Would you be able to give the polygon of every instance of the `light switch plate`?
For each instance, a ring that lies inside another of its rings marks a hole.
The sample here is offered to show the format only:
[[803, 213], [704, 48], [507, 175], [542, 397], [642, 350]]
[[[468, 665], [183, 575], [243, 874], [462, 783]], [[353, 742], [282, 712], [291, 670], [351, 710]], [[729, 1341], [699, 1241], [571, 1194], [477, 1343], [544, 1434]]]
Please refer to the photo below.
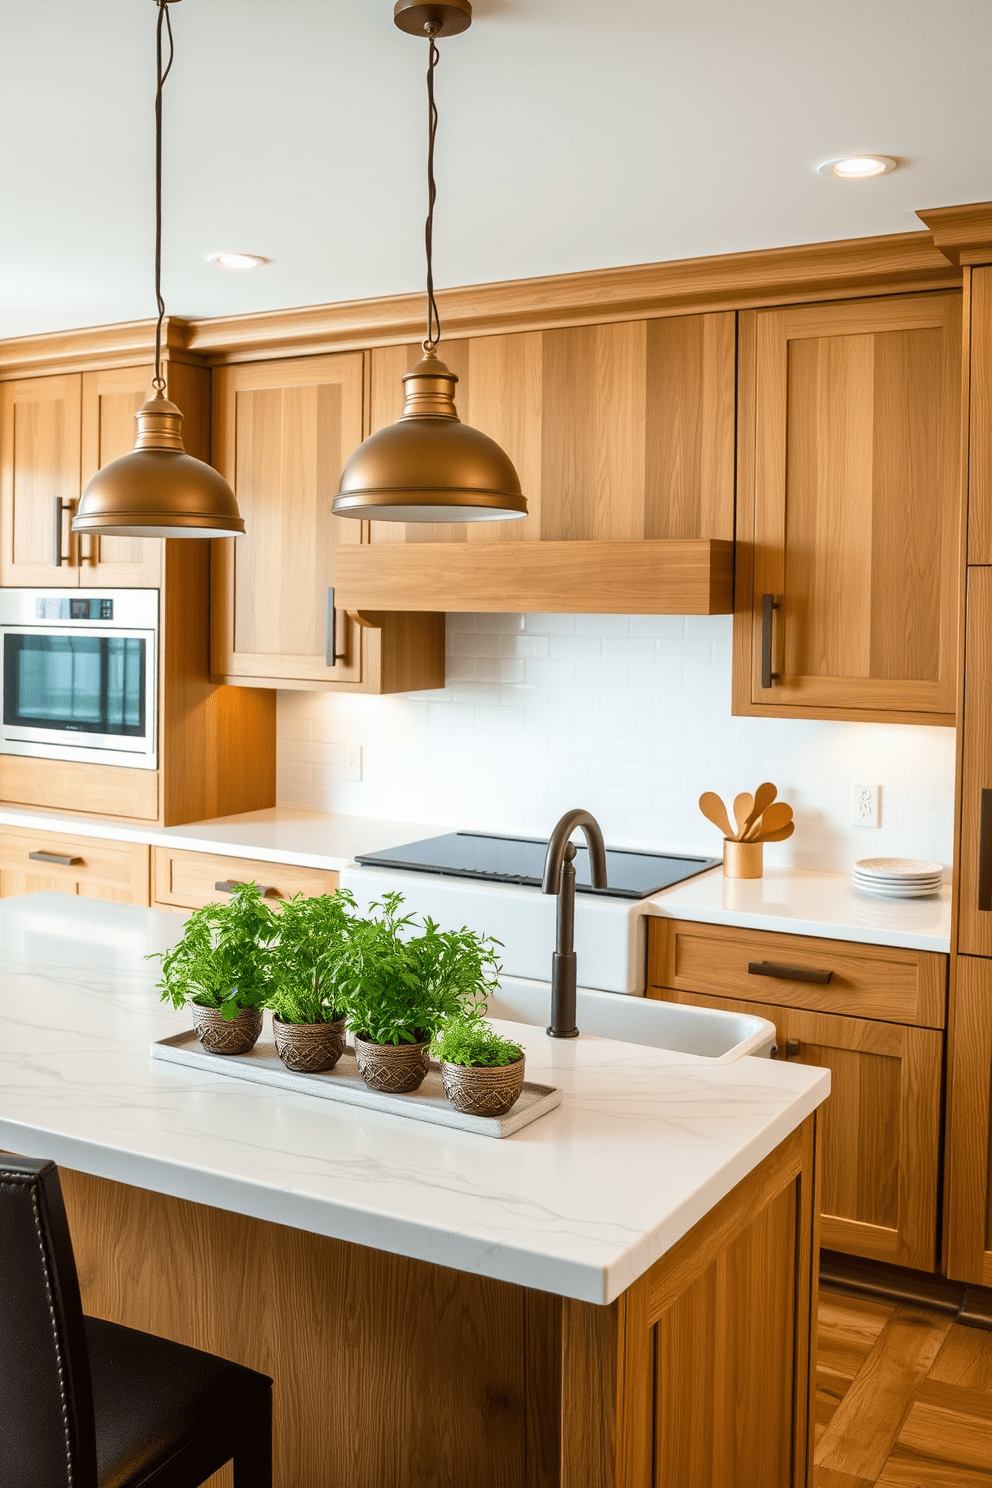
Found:
[[880, 824], [880, 785], [861, 782], [854, 782], [852, 786], [852, 824], [856, 827], [866, 827], [877, 828]]
[[344, 766], [343, 775], [346, 780], [356, 782], [362, 782], [362, 745], [347, 745], [344, 750]]

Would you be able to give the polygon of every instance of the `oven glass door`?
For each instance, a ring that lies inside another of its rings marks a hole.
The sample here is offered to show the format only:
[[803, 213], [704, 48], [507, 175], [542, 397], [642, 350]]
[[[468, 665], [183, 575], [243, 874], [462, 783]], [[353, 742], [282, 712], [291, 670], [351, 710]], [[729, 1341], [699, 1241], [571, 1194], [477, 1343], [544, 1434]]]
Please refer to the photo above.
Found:
[[[107, 751], [128, 756], [154, 756], [154, 693], [151, 683], [155, 676], [154, 635], [148, 632], [65, 631], [5, 627], [3, 633], [3, 746], [37, 744], [61, 757], [106, 756]], [[15, 752], [35, 753], [40, 751], [24, 747]]]

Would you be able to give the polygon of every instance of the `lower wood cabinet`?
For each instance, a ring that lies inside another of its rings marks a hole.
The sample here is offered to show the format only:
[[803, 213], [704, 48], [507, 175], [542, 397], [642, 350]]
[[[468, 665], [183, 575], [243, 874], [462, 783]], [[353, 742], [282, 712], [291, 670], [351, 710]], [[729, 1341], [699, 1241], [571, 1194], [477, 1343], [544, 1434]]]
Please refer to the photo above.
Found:
[[951, 1278], [992, 1287], [992, 1051], [992, 959], [958, 955], [953, 966], [952, 1018], [949, 1030], [945, 1197], [946, 1269]]
[[[822, 1112], [821, 1243], [825, 1247], [925, 1271], [936, 1266], [946, 957], [925, 953], [659, 919], [651, 925], [649, 997], [758, 1015], [776, 1024], [778, 1057], [831, 1069], [832, 1093]], [[882, 1016], [851, 1016], [867, 1011], [875, 997]], [[904, 1023], [892, 1018], [901, 1009]]]
[[147, 844], [131, 844], [23, 828], [0, 827], [0, 898], [42, 891], [53, 891], [143, 906], [149, 905], [149, 848]]
[[177, 910], [197, 909], [208, 903], [224, 903], [237, 883], [254, 882], [260, 885], [267, 899], [276, 903], [297, 894], [313, 896], [336, 892], [338, 884], [338, 873], [309, 867], [279, 864], [252, 859], [155, 847], [152, 851], [153, 902], [156, 907]]

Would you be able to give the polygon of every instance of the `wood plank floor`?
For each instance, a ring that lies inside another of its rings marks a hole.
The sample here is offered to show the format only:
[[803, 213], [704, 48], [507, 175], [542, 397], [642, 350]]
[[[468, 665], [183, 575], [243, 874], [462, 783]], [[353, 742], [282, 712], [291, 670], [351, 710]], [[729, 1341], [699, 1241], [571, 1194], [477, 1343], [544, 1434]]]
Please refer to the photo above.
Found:
[[992, 1488], [992, 1333], [955, 1324], [950, 1316], [924, 1307], [876, 1302], [824, 1288], [820, 1291], [816, 1415], [815, 1488], [976, 1488]]

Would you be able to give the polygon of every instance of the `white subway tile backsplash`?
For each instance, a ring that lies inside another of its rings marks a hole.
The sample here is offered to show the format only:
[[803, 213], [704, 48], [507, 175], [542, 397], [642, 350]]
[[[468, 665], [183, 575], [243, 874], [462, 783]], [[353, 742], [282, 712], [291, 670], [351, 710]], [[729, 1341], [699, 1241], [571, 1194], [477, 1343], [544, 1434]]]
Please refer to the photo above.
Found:
[[[950, 864], [953, 832], [954, 731], [940, 728], [733, 717], [730, 712], [732, 629], [731, 617], [504, 615], [459, 615], [447, 619], [448, 684], [443, 690], [385, 698], [282, 691], [278, 700], [278, 796], [285, 803], [335, 812], [544, 835], [564, 809], [583, 804], [600, 818], [609, 841], [720, 854], [720, 834], [697, 813], [700, 792], [712, 788], [727, 799], [770, 778], [796, 809], [797, 831], [790, 841], [766, 847], [766, 862], [844, 871], [858, 857], [883, 855], [926, 856]], [[854, 828], [851, 823], [851, 783], [868, 779], [882, 784], [880, 828]], [[344, 780], [345, 744], [363, 748], [363, 780]]]

